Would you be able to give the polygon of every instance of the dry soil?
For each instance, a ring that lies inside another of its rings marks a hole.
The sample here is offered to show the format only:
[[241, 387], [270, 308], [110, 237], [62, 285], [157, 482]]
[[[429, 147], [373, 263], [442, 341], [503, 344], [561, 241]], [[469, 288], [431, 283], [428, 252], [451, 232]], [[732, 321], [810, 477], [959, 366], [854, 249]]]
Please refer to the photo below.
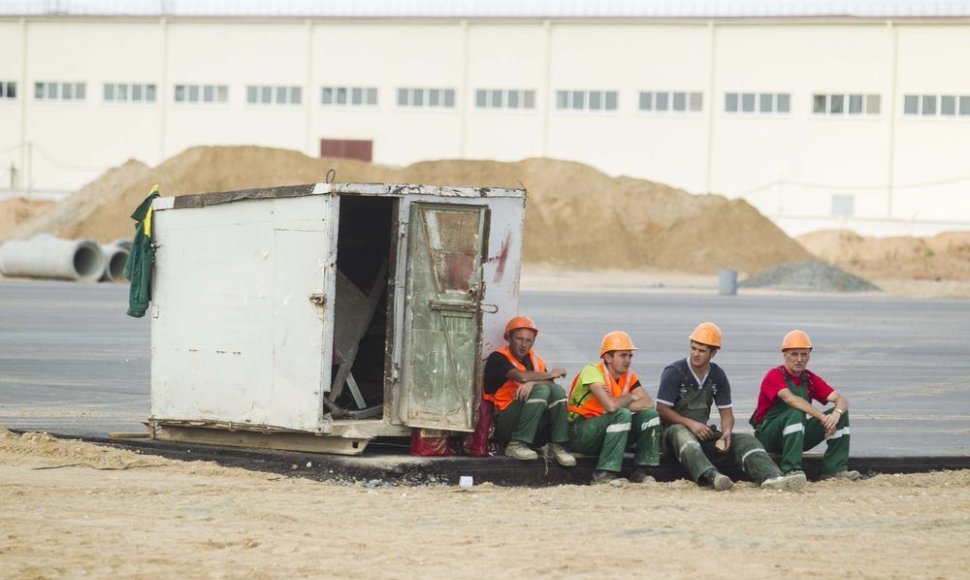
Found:
[[743, 482], [730, 492], [716, 493], [685, 481], [611, 487], [566, 486], [532, 489], [478, 485], [465, 492], [456, 486], [364, 488], [259, 473], [202, 462], [180, 462], [33, 433], [18, 436], [0, 428], [0, 558], [5, 578], [105, 577], [146, 578], [170, 577], [503, 578], [534, 577], [794, 577], [965, 578], [970, 565], [970, 471], [878, 476], [859, 482], [818, 482], [797, 493], [767, 492]]

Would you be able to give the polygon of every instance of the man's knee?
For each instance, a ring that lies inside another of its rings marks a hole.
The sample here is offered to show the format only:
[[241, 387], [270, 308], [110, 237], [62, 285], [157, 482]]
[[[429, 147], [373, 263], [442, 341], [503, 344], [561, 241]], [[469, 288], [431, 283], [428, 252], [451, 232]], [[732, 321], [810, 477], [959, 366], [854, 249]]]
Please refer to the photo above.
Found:
[[685, 426], [677, 424], [678, 425], [672, 425], [666, 429], [667, 437], [676, 438], [689, 437], [694, 438], [693, 433]]
[[529, 399], [540, 399], [544, 401], [548, 401], [550, 397], [550, 384], [546, 383], [539, 383], [534, 385], [529, 395]]
[[550, 402], [553, 402], [559, 399], [567, 397], [563, 388], [563, 387], [556, 383], [552, 382], [544, 384], [549, 388], [549, 394]]
[[685, 443], [692, 441], [698, 441], [695, 435], [686, 427], [682, 425], [672, 425], [666, 429], [664, 436], [671, 448], [675, 450]]
[[747, 451], [755, 449], [763, 449], [762, 443], [754, 435], [746, 433], [734, 433], [732, 436], [732, 445], [743, 451]]
[[625, 408], [620, 408], [608, 414], [611, 419], [611, 424], [626, 423], [630, 423], [632, 420], [632, 413], [629, 409]]
[[807, 419], [806, 413], [803, 411], [794, 407], [790, 407], [783, 412], [783, 422], [789, 425], [796, 423], [804, 424]]

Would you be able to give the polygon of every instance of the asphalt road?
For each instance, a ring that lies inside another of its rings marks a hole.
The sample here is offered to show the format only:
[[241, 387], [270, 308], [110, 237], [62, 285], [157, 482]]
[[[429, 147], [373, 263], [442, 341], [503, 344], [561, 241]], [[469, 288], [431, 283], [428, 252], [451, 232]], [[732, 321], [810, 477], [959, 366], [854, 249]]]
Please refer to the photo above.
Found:
[[[553, 366], [564, 366], [573, 376], [583, 364], [594, 361], [601, 336], [612, 329], [628, 330], [639, 347], [633, 366], [653, 395], [663, 366], [686, 355], [687, 336], [698, 322], [711, 319], [724, 330], [724, 347], [715, 360], [726, 369], [731, 381], [739, 430], [746, 430], [762, 375], [780, 362], [780, 338], [791, 328], [807, 329], [816, 346], [809, 366], [850, 399], [853, 456], [970, 456], [970, 353], [967, 345], [970, 326], [970, 301], [910, 300], [874, 297], [810, 296], [724, 296], [668, 291], [627, 294], [524, 292], [520, 299], [521, 312], [533, 317], [542, 329], [536, 348]], [[100, 437], [112, 431], [141, 431], [149, 410], [149, 320], [126, 317], [127, 286], [5, 281], [0, 282], [0, 424], [9, 428], [46, 430], [53, 433]]]

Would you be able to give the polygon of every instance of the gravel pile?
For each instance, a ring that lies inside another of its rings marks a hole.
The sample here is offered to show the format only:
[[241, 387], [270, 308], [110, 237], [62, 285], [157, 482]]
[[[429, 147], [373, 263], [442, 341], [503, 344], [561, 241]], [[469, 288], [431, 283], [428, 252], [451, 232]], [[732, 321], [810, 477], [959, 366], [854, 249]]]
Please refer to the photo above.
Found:
[[879, 290], [878, 287], [863, 279], [825, 262], [816, 260], [785, 264], [777, 266], [749, 277], [738, 285], [743, 288], [774, 288], [779, 289], [818, 292], [855, 292]]

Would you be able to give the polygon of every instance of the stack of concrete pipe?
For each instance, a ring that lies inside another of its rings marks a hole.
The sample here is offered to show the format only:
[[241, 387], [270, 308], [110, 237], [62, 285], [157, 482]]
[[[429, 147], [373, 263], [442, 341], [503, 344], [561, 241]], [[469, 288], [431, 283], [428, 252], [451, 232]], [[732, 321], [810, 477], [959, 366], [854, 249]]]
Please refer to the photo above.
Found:
[[91, 240], [72, 240], [60, 239], [47, 234], [42, 234], [26, 240], [9, 241], [0, 246], [0, 274], [9, 277], [18, 277], [68, 280], [82, 282], [108, 281], [113, 282], [124, 281], [123, 271], [131, 246], [130, 240], [117, 240], [105, 246]]

